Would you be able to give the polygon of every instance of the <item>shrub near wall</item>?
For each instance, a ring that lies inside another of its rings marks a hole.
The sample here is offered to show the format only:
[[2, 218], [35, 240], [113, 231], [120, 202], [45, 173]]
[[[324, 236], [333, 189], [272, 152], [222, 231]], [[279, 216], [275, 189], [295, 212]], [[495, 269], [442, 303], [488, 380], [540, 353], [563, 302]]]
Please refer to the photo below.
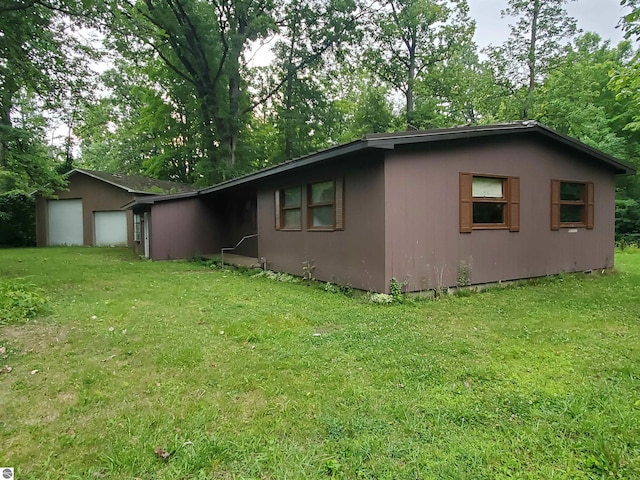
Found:
[[0, 194], [0, 247], [22, 247], [35, 245], [35, 199], [31, 196], [23, 192], [15, 191]]

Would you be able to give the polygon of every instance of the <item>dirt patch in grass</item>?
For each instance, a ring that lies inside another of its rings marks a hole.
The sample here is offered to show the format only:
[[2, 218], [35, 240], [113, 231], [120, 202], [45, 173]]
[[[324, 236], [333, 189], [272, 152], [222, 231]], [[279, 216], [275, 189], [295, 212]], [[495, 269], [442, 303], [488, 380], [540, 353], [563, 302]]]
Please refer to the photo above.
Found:
[[57, 325], [37, 324], [33, 323], [24, 325], [12, 326], [6, 326], [0, 329], [0, 342], [7, 341], [10, 343], [19, 345], [25, 353], [30, 353], [34, 352], [41, 353], [54, 346], [66, 343], [70, 332], [71, 328]]
[[240, 409], [241, 418], [243, 423], [249, 423], [257, 415], [264, 411], [267, 407], [267, 400], [263, 391], [259, 389], [255, 389], [244, 393], [237, 397], [237, 402]]
[[39, 407], [35, 410], [30, 411], [28, 416], [23, 419], [23, 422], [27, 425], [34, 425], [43, 426], [55, 422], [66, 409], [77, 402], [77, 395], [73, 392], [61, 392], [54, 398], [50, 398], [43, 402], [39, 403]]

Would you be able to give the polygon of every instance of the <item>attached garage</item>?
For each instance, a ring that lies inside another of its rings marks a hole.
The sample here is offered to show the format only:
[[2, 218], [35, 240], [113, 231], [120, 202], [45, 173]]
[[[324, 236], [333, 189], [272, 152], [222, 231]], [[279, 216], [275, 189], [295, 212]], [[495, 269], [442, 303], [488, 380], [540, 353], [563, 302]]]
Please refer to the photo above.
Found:
[[95, 246], [127, 245], [127, 239], [128, 235], [127, 226], [127, 215], [125, 211], [99, 211], [94, 213], [95, 237]]
[[69, 245], [104, 246], [133, 246], [142, 251], [142, 238], [134, 238], [133, 214], [131, 210], [125, 211], [122, 207], [135, 199], [153, 195], [159, 193], [185, 193], [194, 190], [191, 186], [179, 183], [154, 179], [81, 169], [75, 169], [67, 174], [67, 185], [65, 189], [57, 190], [50, 199], [39, 194], [36, 198], [36, 237], [38, 246]]
[[49, 200], [47, 205], [48, 211], [48, 231], [49, 245], [83, 245], [83, 205], [81, 199], [68, 199], [66, 200]]

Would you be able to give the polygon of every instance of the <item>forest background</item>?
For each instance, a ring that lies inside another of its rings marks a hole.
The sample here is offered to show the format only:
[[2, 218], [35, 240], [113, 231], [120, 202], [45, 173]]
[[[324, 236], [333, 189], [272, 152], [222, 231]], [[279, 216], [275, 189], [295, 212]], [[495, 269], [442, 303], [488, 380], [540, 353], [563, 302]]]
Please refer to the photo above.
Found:
[[[570, 0], [508, 0], [502, 15], [510, 24], [505, 43], [480, 48], [474, 40], [475, 23], [466, 0], [6, 0], [0, 7], [0, 246], [33, 245], [33, 192], [47, 195], [64, 185], [64, 174], [75, 166], [208, 185], [297, 157], [369, 133], [497, 123], [533, 119], [640, 168], [640, 54], [636, 48], [640, 35], [640, 0], [621, 0], [619, 27], [626, 38], [616, 45], [592, 32], [584, 32], [566, 10]], [[616, 240], [627, 243], [640, 241], [640, 181], [637, 176], [618, 179]], [[51, 142], [52, 128], [64, 124], [63, 142]], [[268, 50], [270, 61], [264, 66], [254, 57]]]

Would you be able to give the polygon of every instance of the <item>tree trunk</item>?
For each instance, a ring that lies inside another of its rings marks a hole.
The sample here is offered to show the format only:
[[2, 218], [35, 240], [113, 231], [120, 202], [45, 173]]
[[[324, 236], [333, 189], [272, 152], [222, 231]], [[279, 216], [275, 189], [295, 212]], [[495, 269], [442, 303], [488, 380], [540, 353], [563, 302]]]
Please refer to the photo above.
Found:
[[236, 148], [238, 140], [240, 127], [240, 92], [241, 82], [240, 59], [247, 36], [248, 21], [245, 15], [236, 8], [236, 30], [230, 29], [229, 74], [229, 125], [227, 138], [225, 140], [229, 149], [229, 166], [234, 168], [236, 164]]
[[529, 50], [528, 55], [529, 83], [526, 97], [523, 109], [523, 120], [528, 120], [533, 99], [533, 95], [536, 85], [536, 47], [537, 37], [538, 19], [540, 11], [540, 0], [534, 0], [531, 28], [531, 33]]
[[406, 96], [406, 107], [407, 129], [418, 129], [412, 124], [413, 120], [413, 113], [415, 109], [414, 86], [416, 71], [416, 49], [417, 47], [415, 39], [411, 44], [409, 50], [409, 63]]
[[0, 98], [0, 169], [5, 169], [7, 165], [7, 159], [6, 159], [8, 148], [9, 140], [8, 136], [12, 125], [11, 118], [11, 114], [12, 100], [14, 92], [3, 89]]

